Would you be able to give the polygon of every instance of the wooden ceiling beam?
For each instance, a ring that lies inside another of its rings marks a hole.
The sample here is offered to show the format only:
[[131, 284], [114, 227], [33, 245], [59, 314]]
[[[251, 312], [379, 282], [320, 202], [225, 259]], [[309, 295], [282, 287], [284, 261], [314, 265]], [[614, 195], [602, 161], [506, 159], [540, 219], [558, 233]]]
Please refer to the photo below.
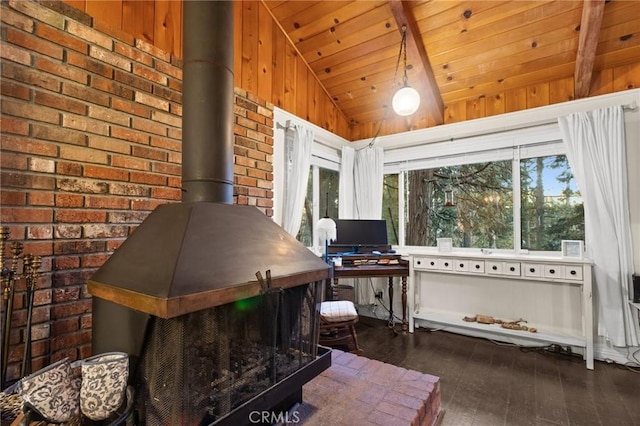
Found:
[[597, 48], [605, 3], [605, 0], [584, 0], [580, 27], [579, 40], [574, 77], [574, 89], [576, 98], [583, 98], [588, 96], [590, 89]]
[[[422, 82], [426, 90], [423, 94], [427, 98], [423, 101], [428, 104], [430, 112], [435, 123], [440, 124], [444, 123], [444, 104], [430, 62], [428, 58], [426, 49], [422, 40], [419, 29], [412, 10], [412, 6], [410, 1], [402, 0], [389, 0], [389, 5], [395, 20], [399, 28], [406, 26], [406, 37], [407, 53], [409, 57], [420, 59], [417, 63], [417, 75], [421, 76]], [[421, 67], [422, 72], [419, 72]]]

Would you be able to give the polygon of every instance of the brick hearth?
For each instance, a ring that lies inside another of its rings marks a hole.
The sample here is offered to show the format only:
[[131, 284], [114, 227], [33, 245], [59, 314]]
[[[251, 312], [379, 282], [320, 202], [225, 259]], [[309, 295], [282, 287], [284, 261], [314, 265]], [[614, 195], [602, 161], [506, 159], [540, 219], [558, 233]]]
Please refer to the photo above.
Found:
[[413, 425], [429, 426], [438, 424], [442, 417], [440, 386], [438, 377], [406, 369], [337, 350], [332, 350], [332, 366], [303, 386], [303, 403], [293, 410], [305, 426], [334, 425], [386, 425], [390, 426]]

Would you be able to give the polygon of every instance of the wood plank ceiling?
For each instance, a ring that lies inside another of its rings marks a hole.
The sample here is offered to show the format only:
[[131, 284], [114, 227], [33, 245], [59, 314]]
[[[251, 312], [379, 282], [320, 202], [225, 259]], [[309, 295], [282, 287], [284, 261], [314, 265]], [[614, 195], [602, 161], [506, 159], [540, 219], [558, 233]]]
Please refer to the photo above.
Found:
[[264, 0], [265, 4], [326, 91], [350, 123], [363, 123], [382, 120], [394, 113], [390, 107], [393, 94], [402, 84], [403, 64], [398, 61], [402, 27], [407, 26], [407, 45], [408, 83], [420, 92], [422, 101], [419, 113], [428, 116], [431, 125], [443, 123], [443, 108], [447, 105], [553, 80], [573, 77], [575, 98], [588, 96], [593, 73], [598, 70], [636, 63], [640, 57], [640, 2], [635, 0], [480, 1], [433, 0], [411, 1], [384, 0], [358, 1], [298, 1]]

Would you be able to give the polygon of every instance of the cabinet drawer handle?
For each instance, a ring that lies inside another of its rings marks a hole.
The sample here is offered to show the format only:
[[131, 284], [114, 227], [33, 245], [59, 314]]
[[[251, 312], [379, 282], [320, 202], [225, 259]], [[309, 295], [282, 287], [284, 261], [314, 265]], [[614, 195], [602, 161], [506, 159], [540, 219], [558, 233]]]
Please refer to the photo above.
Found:
[[515, 271], [515, 267], [511, 266], [513, 267], [510, 267], [510, 271], [512, 272]]
[[478, 264], [476, 264], [475, 267], [476, 269], [480, 269], [480, 265]]
[[445, 267], [448, 267], [449, 265], [448, 261], [447, 263], [446, 261], [444, 264]]
[[554, 269], [550, 269], [550, 271], [548, 271], [552, 274], [555, 274], [555, 270]]
[[571, 275], [575, 275], [578, 273], [574, 270], [571, 270], [570, 273]]
[[464, 267], [464, 263], [460, 263], [459, 265], [462, 269]]
[[492, 266], [493, 271], [494, 270], [497, 270], [498, 269], [497, 266], [493, 265], [495, 266]]
[[433, 262], [432, 260], [430, 263], [431, 266], [434, 266], [435, 264], [434, 260]]
[[419, 259], [416, 263], [419, 265], [421, 265], [421, 261]]
[[536, 272], [535, 271], [535, 268], [531, 268], [528, 270], [532, 273]]

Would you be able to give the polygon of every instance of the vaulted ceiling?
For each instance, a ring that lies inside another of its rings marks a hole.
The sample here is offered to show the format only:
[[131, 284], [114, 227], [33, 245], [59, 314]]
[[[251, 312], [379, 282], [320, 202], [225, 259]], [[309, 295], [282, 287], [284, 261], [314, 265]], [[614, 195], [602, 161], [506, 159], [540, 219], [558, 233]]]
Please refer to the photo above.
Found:
[[637, 63], [640, 57], [640, 2], [635, 0], [483, 1], [432, 0], [410, 1], [385, 0], [369, 1], [298, 1], [264, 0], [265, 4], [326, 91], [351, 124], [383, 120], [393, 114], [391, 103], [392, 95], [402, 84], [403, 64], [400, 58], [401, 28], [406, 27], [407, 45], [408, 83], [420, 92], [422, 101], [419, 113], [427, 117], [429, 126], [443, 123], [445, 106], [460, 101], [476, 99], [510, 90], [563, 78], [573, 78], [575, 98], [588, 97], [594, 76], [599, 70]]

